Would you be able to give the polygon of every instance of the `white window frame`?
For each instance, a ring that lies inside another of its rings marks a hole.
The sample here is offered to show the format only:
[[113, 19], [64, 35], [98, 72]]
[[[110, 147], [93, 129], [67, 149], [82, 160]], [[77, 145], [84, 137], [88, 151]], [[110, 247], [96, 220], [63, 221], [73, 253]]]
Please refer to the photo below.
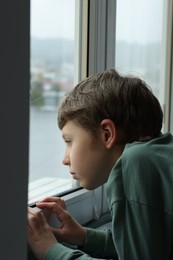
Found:
[[166, 88], [165, 101], [165, 118], [166, 130], [172, 133], [173, 135], [173, 31], [172, 33], [173, 27], [173, 4], [172, 0], [168, 0], [164, 10], [166, 19], [166, 26], [167, 30], [165, 30], [165, 34], [166, 35], [162, 36], [166, 38], [165, 43], [165, 53], [166, 51], [165, 60], [165, 69], [167, 73], [165, 78], [165, 82], [162, 84], [165, 84]]
[[[114, 0], [97, 0], [85, 1], [87, 0], [79, 1], [77, 4], [80, 9], [81, 13], [80, 18], [80, 43], [79, 56], [78, 62], [80, 69], [78, 77], [79, 80], [97, 72], [105, 70], [106, 68], [115, 67], [115, 22], [116, 4]], [[92, 191], [89, 191], [84, 189], [76, 191], [62, 197], [66, 203], [68, 211], [75, 217], [80, 224], [84, 224], [92, 220], [99, 218], [101, 215], [109, 210], [107, 202], [105, 189], [105, 185]], [[51, 224], [57, 226], [57, 218], [53, 217], [51, 219]], [[82, 208], [82, 211], [76, 210]], [[88, 205], [85, 208], [84, 205]]]
[[[171, 78], [172, 68], [172, 62], [173, 58], [171, 54], [172, 54], [173, 42], [173, 32], [172, 34], [173, 26], [173, 4], [172, 0], [166, 0], [164, 4], [164, 15], [163, 13], [164, 21], [163, 28], [166, 28], [163, 32], [163, 37], [164, 41], [163, 50], [164, 55], [162, 56], [164, 57], [162, 70], [164, 71], [165, 75], [163, 79], [162, 85], [166, 88], [164, 89], [165, 93], [165, 101], [163, 110], [164, 114], [164, 132], [170, 132], [171, 130], [172, 119], [171, 116], [171, 103], [173, 102], [173, 98], [171, 99], [172, 88], [171, 84], [172, 80]], [[172, 129], [172, 134], [173, 132], [173, 127]]]

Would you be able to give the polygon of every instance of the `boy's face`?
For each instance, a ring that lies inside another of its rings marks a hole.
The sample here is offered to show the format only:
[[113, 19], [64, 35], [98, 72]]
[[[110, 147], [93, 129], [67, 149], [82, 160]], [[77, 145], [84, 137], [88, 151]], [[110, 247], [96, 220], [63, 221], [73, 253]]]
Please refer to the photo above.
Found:
[[98, 133], [96, 137], [92, 137], [84, 128], [76, 124], [72, 121], [68, 121], [65, 125], [62, 130], [62, 135], [64, 140], [66, 144], [66, 148], [63, 161], [63, 164], [69, 166], [69, 170], [72, 175], [72, 177], [80, 182], [81, 186], [87, 189], [93, 189], [105, 183], [106, 182], [112, 167], [112, 162], [110, 158], [110, 153], [108, 149], [106, 149], [102, 132]]

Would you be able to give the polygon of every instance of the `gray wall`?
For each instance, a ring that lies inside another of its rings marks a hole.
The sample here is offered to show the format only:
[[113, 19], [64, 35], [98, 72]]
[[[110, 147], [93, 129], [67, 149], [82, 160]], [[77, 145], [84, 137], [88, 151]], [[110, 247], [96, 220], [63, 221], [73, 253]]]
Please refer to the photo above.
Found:
[[19, 260], [25, 260], [27, 252], [26, 230], [27, 198], [28, 163], [28, 144], [29, 92], [29, 0], [9, 0], [11, 1], [1, 0], [0, 17], [0, 102], [0, 150], [1, 154], [0, 173], [0, 204], [1, 208], [0, 213], [0, 247], [1, 249], [0, 258], [6, 260], [18, 259]]

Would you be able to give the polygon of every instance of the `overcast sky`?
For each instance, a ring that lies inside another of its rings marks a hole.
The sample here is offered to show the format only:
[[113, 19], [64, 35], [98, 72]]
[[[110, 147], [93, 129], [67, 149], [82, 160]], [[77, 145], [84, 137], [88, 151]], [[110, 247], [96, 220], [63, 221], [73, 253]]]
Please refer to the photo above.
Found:
[[[162, 21], [164, 7], [163, 6], [164, 0], [117, 0], [117, 24], [116, 31], [118, 39], [125, 40], [140, 42], [145, 43], [158, 41], [162, 37], [161, 32], [162, 32], [163, 20]], [[75, 0], [31, 0], [31, 35], [41, 38], [55, 38], [59, 37], [71, 39], [74, 39], [75, 5]]]
[[74, 28], [75, 6], [75, 0], [31, 0], [31, 36], [33, 36], [41, 38], [55, 38], [60, 37], [64, 38], [73, 39], [74, 37]]
[[124, 40], [132, 42], [133, 41], [144, 44], [150, 42], [155, 42], [160, 41], [162, 37], [163, 17], [165, 18], [165, 15], [163, 15], [164, 9], [164, 0], [117, 0], [117, 23], [116, 32], [119, 40]]

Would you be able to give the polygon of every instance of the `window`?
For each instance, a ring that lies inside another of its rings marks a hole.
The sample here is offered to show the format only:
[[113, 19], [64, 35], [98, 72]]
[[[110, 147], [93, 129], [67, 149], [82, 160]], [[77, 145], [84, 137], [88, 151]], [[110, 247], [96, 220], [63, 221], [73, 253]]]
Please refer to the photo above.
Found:
[[[32, 204], [42, 197], [56, 195], [62, 195], [71, 214], [82, 224], [97, 217], [108, 210], [104, 186], [100, 187], [93, 191], [87, 191], [83, 189], [78, 190], [79, 184], [73, 181], [68, 172], [68, 168], [62, 165], [64, 145], [61, 135], [56, 125], [57, 109], [58, 100], [80, 80], [85, 77], [98, 71], [114, 65], [113, 55], [115, 46], [113, 41], [115, 33], [115, 1], [110, 1], [100, 0], [92, 2], [85, 0], [75, 0], [71, 1], [67, 0], [63, 1], [63, 6], [71, 4], [67, 7], [74, 14], [68, 17], [66, 25], [70, 26], [71, 36], [69, 40], [73, 45], [73, 53], [71, 50], [71, 66], [64, 61], [62, 55], [62, 49], [58, 48], [56, 43], [54, 47], [54, 51], [45, 48], [50, 42], [58, 33], [58, 28], [62, 31], [62, 20], [57, 20], [57, 13], [55, 10], [62, 1], [52, 0], [48, 1], [32, 0], [31, 5], [31, 82], [30, 115], [30, 155], [29, 204]], [[69, 74], [70, 83], [67, 89], [66, 82], [59, 87], [57, 92], [53, 87], [56, 79], [66, 79]], [[47, 19], [44, 18], [49, 15], [49, 27], [51, 27], [50, 21], [56, 22], [55, 36], [52, 33], [52, 27], [46, 37]], [[41, 57], [43, 47], [46, 52], [48, 64]], [[61, 73], [65, 71], [62, 65], [66, 65], [66, 68], [70, 68], [72, 73], [66, 74]], [[68, 14], [67, 10], [62, 8], [60, 12], [65, 12], [64, 17], [67, 18]], [[55, 77], [54, 68], [59, 71], [60, 77]], [[61, 188], [64, 191], [74, 191], [67, 193], [61, 194]], [[54, 55], [60, 55], [61, 59], [55, 59]], [[68, 48], [64, 50], [64, 54], [70, 51]], [[37, 45], [38, 55], [36, 55], [35, 48]], [[60, 62], [61, 67], [58, 67], [57, 62]], [[103, 41], [100, 45], [100, 36]], [[109, 40], [104, 36], [109, 35]], [[59, 183], [61, 187], [57, 187]], [[44, 8], [41, 7], [44, 3]], [[82, 208], [82, 211], [77, 209]]]
[[31, 44], [30, 51], [30, 72], [31, 76], [30, 85], [30, 134], [29, 179], [29, 203], [35, 202], [42, 197], [58, 194], [72, 189], [77, 187], [75, 181], [73, 181], [69, 173], [68, 167], [63, 166], [62, 162], [65, 145], [57, 125], [57, 111], [58, 105], [64, 95], [72, 89], [77, 80], [75, 54], [75, 44], [77, 44], [77, 39], [75, 36], [75, 30], [77, 31], [79, 26], [75, 22], [75, 17], [79, 15], [76, 10], [75, 5], [75, 0], [43, 0], [31, 0], [31, 31], [30, 40]]
[[168, 27], [171, 17], [168, 13], [169, 12], [168, 1], [160, 0], [144, 1], [132, 0], [123, 0], [121, 1], [117, 1], [116, 24], [116, 69], [122, 73], [135, 74], [144, 80], [150, 86], [160, 102], [164, 112], [165, 120], [164, 128], [166, 131], [168, 126], [167, 117], [169, 103], [167, 99], [169, 86], [170, 68], [170, 56], [169, 35], [171, 35], [171, 28]]

